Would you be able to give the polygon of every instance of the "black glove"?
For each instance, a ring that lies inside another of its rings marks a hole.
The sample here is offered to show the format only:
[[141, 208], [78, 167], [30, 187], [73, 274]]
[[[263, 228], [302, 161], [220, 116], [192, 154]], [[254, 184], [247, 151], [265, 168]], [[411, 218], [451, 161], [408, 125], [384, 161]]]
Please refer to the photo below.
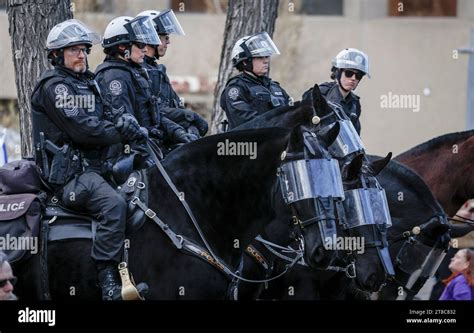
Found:
[[137, 121], [134, 116], [128, 113], [125, 113], [119, 117], [115, 126], [122, 136], [124, 140], [128, 141], [132, 141], [142, 137], [143, 133], [139, 130], [141, 129]]
[[179, 130], [174, 131], [173, 135], [173, 139], [175, 142], [182, 143], [188, 143], [200, 139], [196, 135], [189, 133], [182, 129], [177, 129]]
[[140, 127], [139, 132], [139, 136], [138, 134], [137, 140], [144, 140], [144, 141], [148, 140], [149, 136], [149, 134], [148, 130], [144, 127]]
[[193, 126], [191, 126], [186, 129], [187, 133], [192, 134], [199, 138], [201, 138], [200, 132], [199, 131], [197, 127], [192, 125]]
[[208, 131], [208, 125], [205, 119], [202, 117], [197, 113], [186, 109], [186, 117], [187, 119], [191, 117], [190, 114], [192, 114], [191, 126], [192, 125], [194, 125], [199, 131], [199, 136], [203, 137]]
[[155, 127], [153, 127], [149, 129], [149, 136], [153, 138], [160, 139], [158, 140], [163, 140], [164, 138], [164, 132], [161, 130]]

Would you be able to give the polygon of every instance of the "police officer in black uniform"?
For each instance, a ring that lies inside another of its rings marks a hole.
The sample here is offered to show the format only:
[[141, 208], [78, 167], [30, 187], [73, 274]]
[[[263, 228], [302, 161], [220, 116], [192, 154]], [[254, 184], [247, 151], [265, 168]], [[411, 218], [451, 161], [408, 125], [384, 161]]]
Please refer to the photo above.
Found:
[[117, 124], [104, 120], [101, 98], [97, 85], [93, 79], [93, 73], [88, 71], [87, 56], [92, 45], [100, 42], [100, 36], [92, 31], [80, 21], [72, 19], [56, 25], [50, 32], [47, 39], [48, 57], [55, 68], [44, 72], [33, 92], [31, 99], [35, 156], [43, 177], [63, 204], [70, 208], [93, 215], [98, 217], [99, 222], [92, 248], [92, 257], [97, 265], [99, 281], [104, 300], [121, 300], [121, 287], [117, 269], [125, 236], [126, 202], [105, 180], [102, 166], [109, 146], [141, 139], [144, 134], [135, 119], [125, 116], [117, 118]]
[[148, 45], [159, 45], [160, 41], [151, 21], [148, 17], [142, 16], [134, 18], [123, 16], [114, 19], [109, 23], [105, 31], [103, 42], [104, 51], [107, 55], [105, 61], [96, 68], [96, 79], [104, 95], [107, 102], [111, 107], [113, 118], [124, 113], [133, 114], [140, 125], [146, 128], [149, 133], [149, 137], [153, 139], [162, 147], [163, 140], [168, 138], [180, 142], [188, 142], [185, 136], [186, 134], [182, 127], [160, 114], [156, 97], [152, 93], [150, 76], [142, 66]]
[[[331, 76], [332, 82], [328, 82], [322, 83], [319, 87], [322, 94], [327, 100], [340, 105], [353, 124], [358, 134], [360, 135], [361, 129], [360, 119], [361, 111], [360, 98], [353, 92], [357, 87], [364, 75], [367, 75], [370, 79], [369, 66], [369, 60], [367, 55], [361, 51], [353, 48], [349, 48], [341, 51], [332, 61]], [[312, 88], [302, 96], [306, 98], [307, 94], [312, 94]]]
[[241, 73], [233, 77], [226, 83], [226, 87], [221, 96], [220, 105], [225, 112], [231, 129], [253, 119], [259, 115], [267, 111], [290, 103], [290, 97], [278, 82], [272, 80], [267, 76], [270, 62], [270, 57], [275, 54], [280, 54], [277, 48], [269, 36], [265, 31], [252, 36], [247, 36], [240, 39], [236, 42], [232, 51], [232, 58], [233, 64]]
[[184, 104], [181, 99], [174, 90], [167, 74], [165, 65], [158, 63], [158, 59], [166, 54], [168, 46], [170, 43], [170, 34], [180, 35], [184, 36], [184, 32], [172, 9], [169, 9], [161, 12], [152, 10], [143, 11], [137, 16], [147, 16], [152, 20], [155, 28], [160, 38], [161, 44], [157, 46], [148, 45], [144, 65], [148, 72], [151, 80], [153, 93], [158, 97], [159, 108], [161, 113], [175, 122], [182, 126], [188, 135], [183, 137], [188, 140], [193, 141], [205, 135], [208, 130], [208, 124], [200, 115], [188, 109], [184, 109]]

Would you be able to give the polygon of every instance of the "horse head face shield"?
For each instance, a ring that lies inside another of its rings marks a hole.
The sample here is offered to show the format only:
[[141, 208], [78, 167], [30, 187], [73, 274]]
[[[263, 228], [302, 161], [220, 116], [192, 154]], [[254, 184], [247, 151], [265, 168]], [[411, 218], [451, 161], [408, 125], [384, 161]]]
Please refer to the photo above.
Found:
[[334, 159], [311, 159], [309, 160], [299, 160], [288, 162], [282, 165], [280, 169], [281, 190], [286, 203], [291, 204], [297, 201], [322, 197], [330, 197], [344, 199], [344, 194], [338, 162]]
[[[379, 232], [369, 236], [372, 238], [365, 241], [367, 247], [376, 247], [381, 261], [387, 274], [391, 276], [395, 274], [393, 266], [388, 249], [388, 244], [386, 240], [386, 231], [392, 224], [385, 191], [380, 188], [361, 188], [352, 190], [345, 191], [345, 199], [343, 203], [346, 220], [341, 221], [343, 229], [349, 229], [373, 225]], [[379, 237], [383, 238], [380, 241]]]
[[343, 203], [346, 216], [345, 224], [343, 224], [343, 228], [348, 229], [365, 225], [384, 225], [389, 228], [392, 224], [386, 196], [384, 189], [374, 188], [360, 188], [358, 189], [350, 190], [345, 192], [345, 199]]
[[338, 162], [333, 159], [303, 159], [284, 163], [279, 170], [279, 177], [282, 195], [287, 205], [289, 205], [302, 200], [315, 199], [314, 203], [318, 211], [325, 211], [320, 215], [309, 221], [302, 222], [302, 226], [307, 225], [314, 222], [318, 222], [322, 239], [333, 238], [336, 232], [335, 216], [331, 213], [325, 213], [332, 211], [328, 201], [344, 199], [344, 192]]
[[342, 159], [346, 157], [355, 153], [365, 153], [365, 147], [362, 142], [351, 121], [347, 120], [338, 120], [340, 125], [340, 129], [339, 134], [335, 141], [329, 146], [329, 150], [332, 156], [338, 159]]
[[[359, 135], [347, 115], [339, 104], [327, 101], [328, 104], [332, 109], [337, 122], [339, 122], [340, 128], [339, 134], [337, 138], [329, 148], [331, 155], [332, 156], [340, 160], [352, 154], [357, 153], [365, 153], [365, 147], [361, 140]], [[332, 124], [328, 126], [333, 126]]]

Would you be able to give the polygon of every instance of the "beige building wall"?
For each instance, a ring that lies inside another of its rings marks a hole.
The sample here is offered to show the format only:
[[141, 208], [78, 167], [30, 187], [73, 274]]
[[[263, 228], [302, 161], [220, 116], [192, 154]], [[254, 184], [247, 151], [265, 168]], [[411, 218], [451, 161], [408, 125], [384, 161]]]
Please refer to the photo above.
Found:
[[[277, 21], [274, 39], [282, 54], [273, 60], [271, 74], [296, 100], [300, 99], [303, 92], [314, 84], [329, 80], [331, 58], [344, 47], [358, 47], [370, 55], [372, 79], [364, 78], [356, 92], [361, 96], [362, 109], [362, 138], [370, 153], [381, 155], [391, 151], [397, 154], [423, 141], [449, 132], [465, 130], [466, 124], [467, 55], [461, 54], [456, 58], [455, 49], [468, 46], [471, 31], [474, 27], [474, 2], [458, 0], [458, 18], [391, 18], [386, 16], [386, 1], [363, 0], [359, 1], [344, 1], [344, 16], [305, 16], [282, 12]], [[163, 60], [172, 76], [217, 77], [225, 20], [225, 15], [199, 14], [177, 14], [187, 36], [172, 38], [172, 45]], [[2, 78], [0, 86], [0, 99], [16, 98], [16, 92], [8, 31], [8, 21], [5, 12], [0, 11], [0, 67]], [[123, 1], [114, 7], [114, 13], [77, 13], [77, 17], [101, 32], [113, 17], [119, 15], [134, 15], [150, 6], [151, 1], [144, 0], [128, 5]], [[410, 108], [382, 108], [380, 99], [390, 95], [401, 97], [412, 96], [420, 102], [419, 110], [415, 112]], [[103, 54], [100, 47], [95, 47], [89, 62], [93, 70], [103, 59]], [[165, 4], [166, 0], [158, 2]]]

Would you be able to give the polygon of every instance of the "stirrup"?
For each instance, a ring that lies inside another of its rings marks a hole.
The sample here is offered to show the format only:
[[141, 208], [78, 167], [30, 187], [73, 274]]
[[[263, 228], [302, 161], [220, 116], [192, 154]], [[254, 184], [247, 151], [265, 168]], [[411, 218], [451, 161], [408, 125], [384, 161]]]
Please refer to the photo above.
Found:
[[144, 296], [148, 290], [148, 285], [145, 283], [141, 283], [136, 287], [134, 282], [129, 273], [126, 262], [121, 262], [118, 267], [119, 272], [122, 284], [121, 296], [123, 300], [145, 300]]

